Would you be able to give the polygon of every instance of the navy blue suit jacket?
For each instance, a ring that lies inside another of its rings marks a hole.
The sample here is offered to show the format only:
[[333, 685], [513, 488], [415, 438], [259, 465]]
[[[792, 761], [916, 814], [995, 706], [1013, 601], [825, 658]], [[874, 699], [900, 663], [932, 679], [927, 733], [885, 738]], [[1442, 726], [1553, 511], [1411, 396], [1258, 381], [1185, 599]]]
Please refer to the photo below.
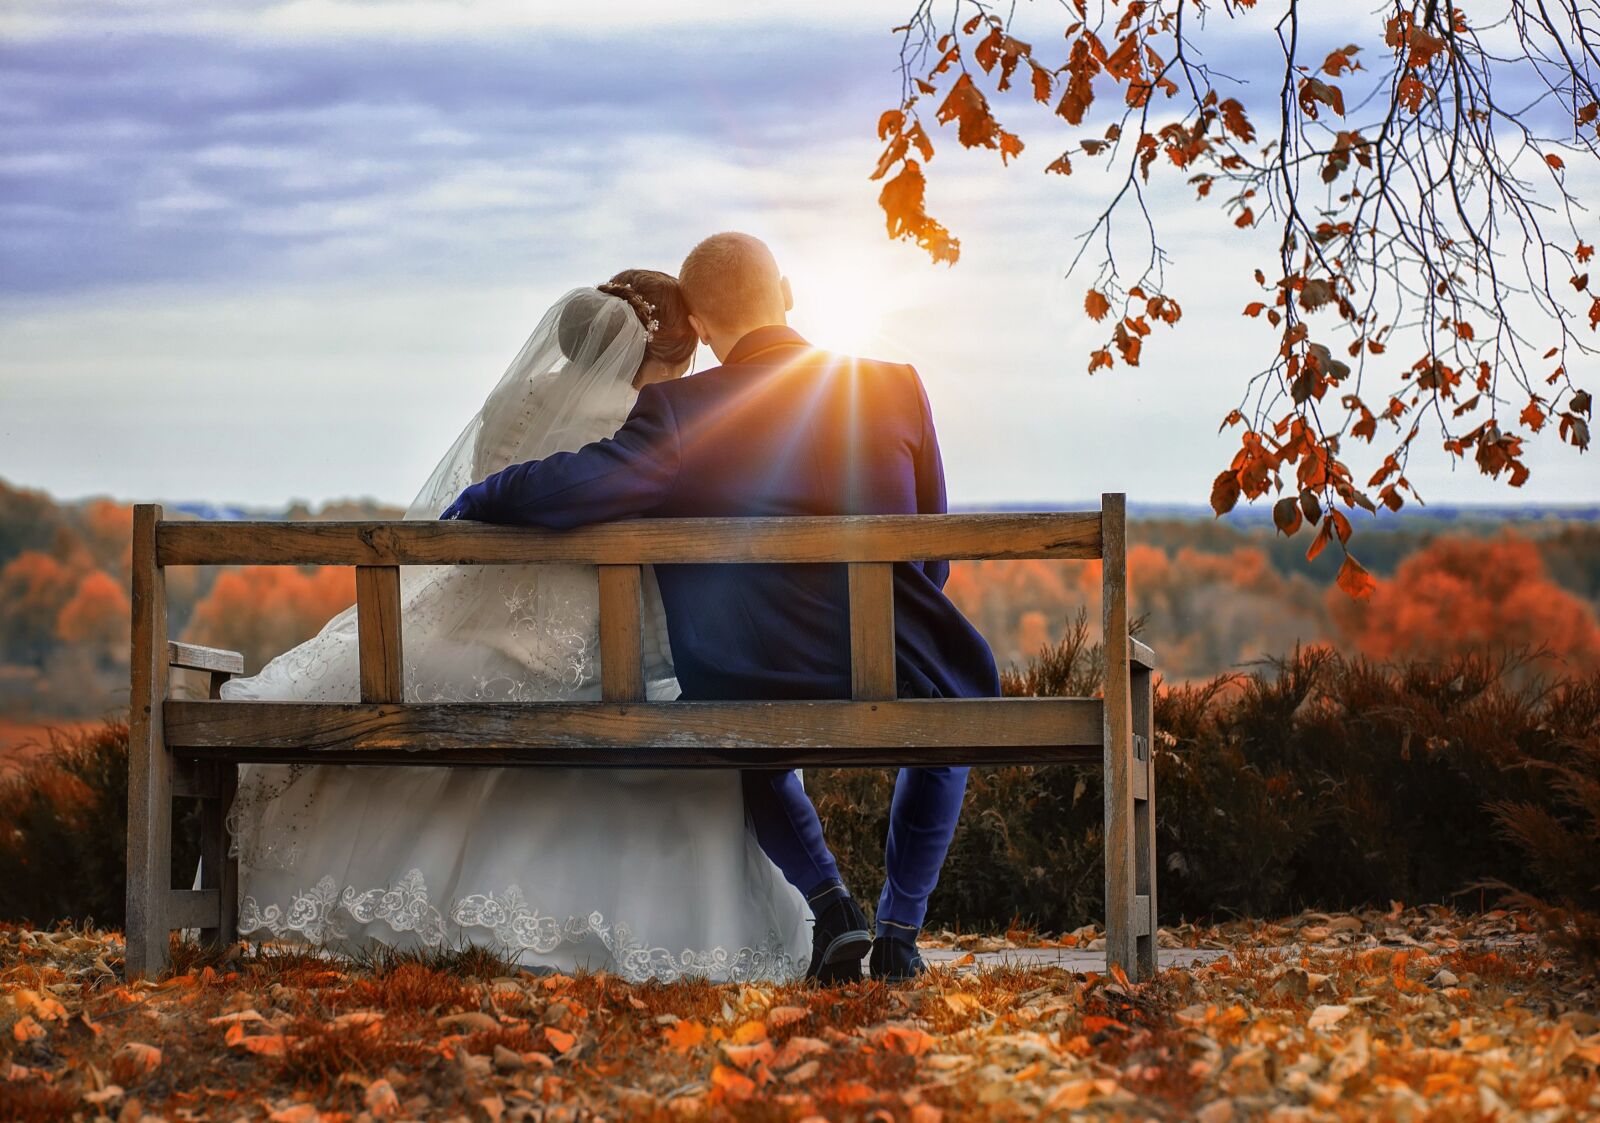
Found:
[[[633, 517], [786, 516], [946, 512], [946, 496], [940, 452], [924, 389], [911, 366], [847, 358], [814, 349], [789, 328], [768, 326], [743, 337], [721, 367], [643, 389], [626, 424], [613, 436], [577, 450], [510, 467], [467, 489], [445, 517], [558, 528]], [[843, 565], [673, 565], [655, 567], [684, 700], [849, 698], [850, 690], [847, 576]], [[947, 561], [896, 564], [894, 577], [898, 691], [901, 697], [981, 697], [999, 694], [995, 664], [988, 645], [943, 593]]]

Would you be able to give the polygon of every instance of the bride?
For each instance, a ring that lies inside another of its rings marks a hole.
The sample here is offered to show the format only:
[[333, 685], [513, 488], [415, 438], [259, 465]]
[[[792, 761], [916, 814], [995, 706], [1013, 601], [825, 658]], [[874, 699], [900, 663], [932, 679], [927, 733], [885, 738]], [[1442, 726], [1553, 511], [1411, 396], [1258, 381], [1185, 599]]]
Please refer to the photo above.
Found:
[[[803, 972], [810, 945], [805, 902], [762, 853], [747, 827], [738, 774], [730, 771], [645, 771], [294, 765], [244, 765], [228, 824], [239, 863], [241, 934], [353, 950], [379, 945], [434, 948], [482, 944], [526, 966], [611, 972], [635, 981], [698, 976], [720, 981], [792, 978]], [[627, 270], [601, 286], [568, 292], [548, 313], [407, 511], [407, 519], [435, 519], [465, 486], [515, 463], [574, 449], [618, 430], [644, 384], [684, 375], [697, 344], [674, 277], [652, 270]], [[406, 701], [419, 702], [592, 700], [599, 698], [598, 597], [595, 570], [575, 565], [405, 568], [402, 589]], [[228, 700], [351, 702], [359, 700], [356, 613], [352, 606], [329, 622], [319, 635], [222, 689]], [[653, 702], [678, 696], [658, 591], [647, 570], [644, 619], [646, 693]]]

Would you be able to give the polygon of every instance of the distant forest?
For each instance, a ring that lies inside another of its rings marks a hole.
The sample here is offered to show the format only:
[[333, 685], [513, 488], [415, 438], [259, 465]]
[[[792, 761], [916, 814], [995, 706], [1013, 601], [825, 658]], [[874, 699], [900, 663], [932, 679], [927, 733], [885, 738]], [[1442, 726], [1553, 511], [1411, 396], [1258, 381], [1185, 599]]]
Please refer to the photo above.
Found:
[[[1370, 601], [1353, 603], [1333, 586], [1337, 550], [1307, 564], [1302, 543], [1283, 539], [1257, 520], [1178, 515], [1139, 516], [1130, 525], [1130, 579], [1136, 613], [1170, 680], [1201, 679], [1315, 643], [1376, 659], [1444, 656], [1464, 651], [1537, 649], [1572, 670], [1600, 667], [1600, 522], [1556, 514], [1508, 520], [1457, 512], [1450, 518], [1390, 516], [1360, 539], [1362, 560], [1384, 580]], [[93, 718], [113, 712], [126, 703], [131, 507], [105, 499], [66, 503], [0, 482], [0, 718]], [[249, 670], [304, 639], [355, 598], [349, 569], [248, 568], [171, 570], [168, 579], [171, 635], [244, 652]], [[990, 640], [1002, 664], [1019, 664], [1059, 638], [1080, 610], [1097, 626], [1100, 608], [1098, 563], [980, 562], [954, 565], [949, 593]], [[398, 518], [398, 511], [371, 503], [345, 502], [313, 510], [301, 504], [279, 515], [289, 519]]]

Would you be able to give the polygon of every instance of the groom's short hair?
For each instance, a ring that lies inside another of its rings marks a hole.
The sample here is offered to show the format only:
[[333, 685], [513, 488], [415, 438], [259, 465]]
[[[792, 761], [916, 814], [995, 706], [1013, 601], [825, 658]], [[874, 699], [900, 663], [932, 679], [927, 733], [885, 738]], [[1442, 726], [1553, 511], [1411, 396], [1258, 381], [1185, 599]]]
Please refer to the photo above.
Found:
[[745, 233], [725, 232], [707, 237], [691, 250], [681, 267], [679, 281], [689, 311], [704, 321], [723, 327], [734, 327], [769, 321], [775, 316], [781, 321], [784, 305], [781, 274], [771, 250], [759, 239]]

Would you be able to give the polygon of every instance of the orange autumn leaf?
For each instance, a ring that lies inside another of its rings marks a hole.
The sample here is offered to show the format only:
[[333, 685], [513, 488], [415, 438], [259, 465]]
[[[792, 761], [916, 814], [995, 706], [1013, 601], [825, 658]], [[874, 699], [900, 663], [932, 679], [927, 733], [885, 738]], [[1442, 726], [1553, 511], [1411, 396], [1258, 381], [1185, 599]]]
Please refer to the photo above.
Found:
[[1088, 315], [1095, 320], [1102, 320], [1110, 312], [1110, 304], [1106, 297], [1097, 290], [1090, 289], [1085, 298], [1084, 306]]
[[127, 1042], [118, 1048], [112, 1057], [112, 1072], [121, 1083], [131, 1083], [144, 1079], [161, 1066], [163, 1057], [162, 1049], [140, 1042]]
[[956, 82], [937, 111], [937, 120], [942, 123], [956, 122], [958, 139], [964, 147], [999, 147], [1001, 131], [989, 108], [986, 98], [973, 82], [970, 74], [963, 74]]
[[714, 1067], [711, 1076], [712, 1087], [720, 1092], [724, 1098], [738, 1101], [747, 1100], [754, 1095], [757, 1086], [753, 1080], [734, 1069], [719, 1064]]
[[363, 1103], [374, 1118], [381, 1119], [390, 1118], [399, 1114], [402, 1108], [396, 1091], [388, 1079], [378, 1078], [367, 1085], [363, 1094]]
[[886, 182], [879, 196], [880, 205], [884, 212], [889, 238], [913, 240], [926, 251], [935, 262], [954, 263], [959, 257], [959, 240], [951, 237], [943, 226], [926, 213], [924, 200], [926, 183], [918, 161], [906, 159], [899, 174]]
[[758, 1020], [744, 1022], [736, 1028], [730, 1038], [732, 1043], [742, 1045], [764, 1040], [768, 1037], [767, 1026], [762, 1022]]
[[1128, 1026], [1123, 1022], [1113, 1018], [1095, 1015], [1091, 1015], [1084, 1018], [1082, 1027], [1085, 1032], [1091, 1034], [1110, 1029], [1127, 1030]]
[[59, 1001], [54, 998], [29, 989], [21, 989], [12, 998], [13, 1005], [24, 1014], [34, 1014], [42, 1021], [66, 1020], [69, 1014]]
[[249, 1052], [257, 1055], [270, 1056], [283, 1056], [287, 1054], [290, 1040], [282, 1034], [273, 1034], [246, 1038], [241, 1044]]
[[859, 1081], [852, 1081], [847, 1083], [841, 1084], [834, 1089], [830, 1098], [842, 1105], [851, 1105], [869, 1102], [876, 1098], [877, 1094], [872, 1087]]
[[247, 1036], [243, 1024], [235, 1022], [229, 1025], [224, 1037], [225, 1044], [230, 1047], [241, 1048], [253, 1054], [271, 1056], [281, 1056], [287, 1053], [287, 1042], [283, 1034], [269, 1034], [254, 1036]]
[[776, 1054], [769, 1067], [778, 1070], [793, 1068], [809, 1057], [829, 1051], [829, 1045], [820, 1039], [802, 1036], [796, 1036], [789, 1039]]
[[920, 1056], [934, 1047], [935, 1039], [921, 1029], [897, 1025], [886, 1027], [880, 1039], [881, 1043], [888, 1051], [913, 1056]]
[[1308, 561], [1314, 561], [1329, 543], [1333, 526], [1333, 521], [1324, 519], [1307, 552], [1306, 557]]
[[686, 1053], [704, 1043], [707, 1036], [706, 1026], [696, 1021], [680, 1020], [668, 1026], [663, 1033], [663, 1038], [669, 1047], [679, 1053]]
[[747, 1071], [759, 1062], [769, 1064], [774, 1060], [776, 1053], [771, 1041], [763, 1039], [753, 1044], [741, 1045], [725, 1042], [722, 1046], [723, 1052], [731, 1064], [739, 1069]]
[[544, 1030], [544, 1036], [557, 1053], [564, 1054], [572, 1048], [576, 1040], [573, 1034], [552, 1026], [546, 1026]]
[[1352, 556], [1347, 554], [1337, 576], [1338, 586], [1349, 596], [1358, 600], [1363, 600], [1371, 596], [1377, 586], [1376, 579]]

